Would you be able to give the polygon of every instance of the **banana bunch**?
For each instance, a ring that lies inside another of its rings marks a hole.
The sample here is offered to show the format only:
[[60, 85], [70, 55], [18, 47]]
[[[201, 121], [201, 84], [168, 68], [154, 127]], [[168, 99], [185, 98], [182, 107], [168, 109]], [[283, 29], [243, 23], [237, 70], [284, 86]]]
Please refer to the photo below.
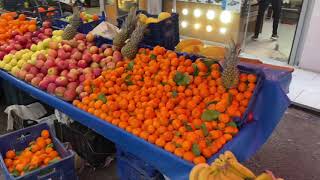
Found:
[[238, 162], [236, 158], [232, 152], [228, 151], [224, 152], [226, 153], [220, 155], [209, 167], [209, 165], [204, 163], [196, 165], [192, 170], [189, 175], [189, 180], [236, 180], [255, 179], [256, 177], [254, 173], [250, 170]]
[[255, 178], [255, 180], [284, 180], [281, 178], [275, 178], [275, 177], [272, 172], [268, 171], [261, 173], [260, 175]]

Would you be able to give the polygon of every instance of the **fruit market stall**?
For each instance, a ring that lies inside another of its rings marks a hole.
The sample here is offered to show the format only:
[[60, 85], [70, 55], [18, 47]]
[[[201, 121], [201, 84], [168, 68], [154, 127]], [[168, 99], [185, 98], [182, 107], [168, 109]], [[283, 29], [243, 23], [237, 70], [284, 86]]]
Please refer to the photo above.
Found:
[[269, 137], [281, 118], [290, 103], [284, 90], [290, 85], [291, 71], [283, 68], [272, 68], [262, 64], [250, 64], [243, 62], [239, 63], [238, 55], [239, 51], [238, 47], [231, 41], [226, 50], [226, 56], [222, 67], [219, 62], [200, 58], [184, 53], [177, 53], [160, 46], [152, 47], [140, 44], [143, 38], [147, 25], [139, 22], [135, 10], [130, 13], [124, 23], [125, 27], [113, 40], [113, 45], [103, 43], [112, 41], [105, 39], [97, 39], [91, 34], [83, 35], [76, 31], [79, 24], [79, 11], [73, 15], [72, 23], [63, 30], [55, 30], [46, 39], [30, 45], [30, 49], [24, 49], [16, 51], [8, 51], [0, 62], [0, 77], [39, 100], [55, 108], [114, 142], [121, 151], [130, 153], [171, 179], [187, 179], [191, 170], [195, 164], [211, 162], [226, 150], [233, 151], [240, 161], [244, 161], [254, 154]]

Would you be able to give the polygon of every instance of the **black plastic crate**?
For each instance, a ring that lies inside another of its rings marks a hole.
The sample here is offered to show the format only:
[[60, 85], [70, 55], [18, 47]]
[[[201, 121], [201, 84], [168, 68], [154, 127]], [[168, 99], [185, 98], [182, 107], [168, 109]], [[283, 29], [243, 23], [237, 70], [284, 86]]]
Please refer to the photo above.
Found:
[[116, 155], [117, 163], [117, 169], [118, 177], [122, 180], [165, 180], [164, 176], [157, 170], [152, 166], [146, 163], [142, 160], [129, 153], [124, 151], [119, 147], [117, 145], [117, 157]]
[[114, 155], [116, 151], [114, 143], [106, 139], [102, 136], [98, 134], [86, 127], [76, 122], [75, 122], [68, 126], [57, 121], [55, 121], [54, 124], [57, 138], [64, 142], [69, 142], [71, 145], [73, 150], [75, 151], [93, 167], [103, 167], [107, 158]]
[[[149, 24], [143, 40], [142, 43], [147, 45], [154, 46], [159, 45], [164, 47], [167, 49], [174, 50], [175, 46], [179, 43], [180, 38], [179, 33], [179, 15], [176, 13], [171, 13], [171, 17], [168, 18], [161, 21], [157, 23], [153, 23]], [[121, 27], [127, 16], [128, 15], [123, 15], [117, 19], [118, 25], [118, 27]], [[137, 11], [137, 13], [142, 13], [149, 17], [152, 17], [157, 18], [157, 15], [153, 15], [149, 14], [145, 11]]]

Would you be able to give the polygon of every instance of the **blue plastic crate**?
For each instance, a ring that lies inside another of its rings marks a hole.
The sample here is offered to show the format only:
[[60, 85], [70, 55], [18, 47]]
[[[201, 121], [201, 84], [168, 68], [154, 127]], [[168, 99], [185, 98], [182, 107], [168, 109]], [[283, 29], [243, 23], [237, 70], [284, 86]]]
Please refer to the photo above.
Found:
[[45, 129], [49, 130], [51, 135], [53, 134], [48, 125], [44, 123], [40, 124], [23, 129], [1, 136], [0, 137], [0, 154], [1, 152], [0, 161], [0, 167], [6, 179], [11, 180], [19, 179], [28, 180], [33, 180], [56, 179], [61, 179], [72, 180], [77, 179], [74, 163], [74, 153], [66, 149], [57, 138], [51, 136], [54, 147], [61, 157], [62, 159], [56, 163], [51, 164], [45, 167], [37, 169], [37, 170], [29, 172], [22, 176], [16, 178], [11, 175], [5, 165], [3, 157], [8, 150], [13, 149], [16, 151], [20, 151], [27, 147], [30, 142], [34, 140], [41, 135], [41, 131]]
[[[179, 43], [180, 38], [179, 33], [179, 15], [176, 13], [171, 13], [171, 17], [168, 18], [159, 22], [160, 23], [153, 23], [149, 24], [143, 40], [142, 43], [147, 45], [154, 46], [159, 45], [164, 47], [167, 49], [174, 50], [175, 46]], [[123, 15], [125, 16], [122, 16], [117, 19], [118, 25], [118, 27], [121, 27], [127, 16], [128, 15]], [[145, 11], [137, 11], [137, 13], [142, 13], [149, 17], [152, 17], [157, 18], [157, 15], [153, 15], [149, 14]]]
[[148, 164], [131, 154], [122, 150], [120, 147], [117, 147], [117, 152], [116, 156], [117, 162], [117, 169], [118, 177], [122, 180], [164, 180], [164, 178], [162, 174], [157, 170], [155, 168]]

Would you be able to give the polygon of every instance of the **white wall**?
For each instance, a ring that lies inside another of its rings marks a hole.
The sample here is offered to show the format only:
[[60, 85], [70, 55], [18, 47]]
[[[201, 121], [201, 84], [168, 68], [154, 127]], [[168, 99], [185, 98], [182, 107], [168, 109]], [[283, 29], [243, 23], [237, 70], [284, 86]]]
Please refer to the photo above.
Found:
[[304, 45], [303, 45], [301, 53], [299, 66], [302, 68], [320, 72], [320, 4], [319, 0], [315, 0], [314, 3], [311, 18], [310, 16], [309, 26], [307, 31], [305, 31], [304, 38]]

